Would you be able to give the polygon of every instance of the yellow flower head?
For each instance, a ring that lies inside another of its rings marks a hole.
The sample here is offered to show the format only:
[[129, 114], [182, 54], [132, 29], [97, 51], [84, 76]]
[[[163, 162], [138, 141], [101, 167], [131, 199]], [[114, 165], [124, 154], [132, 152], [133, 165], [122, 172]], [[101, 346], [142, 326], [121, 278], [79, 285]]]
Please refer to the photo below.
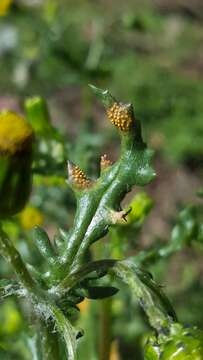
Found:
[[30, 149], [32, 142], [33, 136], [33, 132], [31, 127], [29, 123], [25, 121], [25, 119], [17, 114], [13, 112], [7, 111], [3, 111], [5, 112], [0, 113], [0, 154], [7, 155], [13, 155], [18, 152], [24, 151]]
[[31, 230], [33, 227], [42, 225], [44, 221], [44, 217], [42, 213], [36, 208], [29, 206], [28, 206], [21, 212], [19, 216], [20, 222], [22, 226], [25, 230]]
[[0, 0], [0, 16], [2, 16], [6, 15], [7, 11], [8, 11], [11, 4], [13, 0]]

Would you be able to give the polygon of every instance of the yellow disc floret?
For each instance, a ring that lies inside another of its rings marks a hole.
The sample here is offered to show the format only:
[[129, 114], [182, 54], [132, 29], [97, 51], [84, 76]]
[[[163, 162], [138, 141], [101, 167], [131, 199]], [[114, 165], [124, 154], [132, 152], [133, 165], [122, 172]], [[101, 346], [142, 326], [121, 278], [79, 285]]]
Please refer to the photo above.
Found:
[[13, 155], [18, 152], [25, 151], [31, 148], [32, 141], [33, 137], [33, 132], [31, 127], [27, 121], [24, 118], [13, 112], [7, 111], [3, 111], [5, 112], [0, 113], [0, 154], [7, 155]]
[[117, 103], [115, 102], [107, 111], [107, 115], [111, 122], [122, 131], [129, 131], [133, 123], [133, 118], [132, 109], [130, 105], [128, 105]]

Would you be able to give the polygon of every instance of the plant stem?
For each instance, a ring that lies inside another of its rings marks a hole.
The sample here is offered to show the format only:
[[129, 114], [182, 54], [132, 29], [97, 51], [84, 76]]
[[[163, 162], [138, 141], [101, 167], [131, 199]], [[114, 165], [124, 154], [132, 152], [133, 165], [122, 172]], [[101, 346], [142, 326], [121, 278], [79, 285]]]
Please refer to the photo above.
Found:
[[53, 324], [49, 324], [41, 323], [41, 333], [42, 337], [41, 340], [42, 348], [42, 352], [43, 360], [60, 360], [60, 355], [59, 346], [58, 337], [56, 332], [54, 332]]
[[59, 332], [63, 335], [64, 341], [66, 347], [67, 359], [70, 360], [76, 360], [76, 333], [75, 329], [71, 324], [69, 320], [64, 315], [61, 310], [56, 307], [54, 304], [50, 305], [50, 309], [54, 318]]
[[30, 274], [27, 269], [19, 253], [5, 233], [0, 228], [0, 253], [6, 260], [6, 261], [12, 265], [19, 279], [24, 287], [28, 290], [32, 292], [33, 292], [36, 287], [36, 285]]
[[100, 327], [99, 332], [100, 330], [99, 337], [99, 360], [108, 360], [110, 355], [111, 339], [111, 332], [112, 306], [112, 300], [113, 299], [109, 298], [108, 299], [102, 300], [100, 306]]
[[[68, 271], [73, 262], [75, 258], [77, 253], [82, 245], [83, 255], [86, 249], [90, 245], [89, 240], [91, 236], [93, 231], [95, 230], [95, 226], [91, 227], [92, 219], [94, 219], [99, 207], [103, 197], [111, 186], [115, 179], [117, 175], [119, 164], [114, 164], [109, 172], [100, 180], [99, 184], [92, 189], [78, 197], [77, 210], [72, 230], [70, 232], [65, 249], [64, 248], [64, 253], [61, 259], [63, 266], [62, 268], [64, 273], [64, 267]], [[85, 246], [83, 243], [85, 237]], [[88, 236], [85, 234], [89, 233]]]

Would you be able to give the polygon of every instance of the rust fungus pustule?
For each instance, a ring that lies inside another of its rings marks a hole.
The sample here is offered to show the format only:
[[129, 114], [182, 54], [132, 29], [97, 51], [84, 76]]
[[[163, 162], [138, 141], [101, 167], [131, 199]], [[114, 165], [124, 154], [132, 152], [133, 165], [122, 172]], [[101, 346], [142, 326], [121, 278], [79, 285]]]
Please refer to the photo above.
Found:
[[74, 163], [68, 162], [68, 168], [69, 178], [72, 183], [78, 187], [78, 188], [83, 189], [87, 188], [91, 186], [92, 182], [91, 180], [87, 178], [86, 174], [79, 168], [79, 166], [72, 164]]
[[104, 169], [112, 165], [113, 164], [111, 160], [109, 158], [108, 160], [107, 154], [105, 154], [101, 156], [100, 165], [102, 170], [103, 169]]
[[132, 108], [130, 104], [122, 104], [115, 102], [107, 111], [107, 115], [111, 122], [122, 131], [129, 131], [132, 126], [133, 122], [133, 117]]

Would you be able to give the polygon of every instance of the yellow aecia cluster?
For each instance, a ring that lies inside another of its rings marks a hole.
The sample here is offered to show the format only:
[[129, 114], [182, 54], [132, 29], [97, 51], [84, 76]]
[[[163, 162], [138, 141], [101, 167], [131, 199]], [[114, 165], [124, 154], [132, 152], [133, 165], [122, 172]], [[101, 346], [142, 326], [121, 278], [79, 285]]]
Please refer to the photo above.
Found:
[[12, 155], [16, 153], [27, 149], [31, 147], [33, 137], [33, 133], [32, 129], [30, 125], [24, 118], [13, 112], [7, 111], [3, 111], [5, 112], [0, 113], [0, 154], [7, 155]]
[[73, 176], [75, 181], [79, 186], [83, 187], [87, 187], [89, 185], [89, 181], [86, 176], [84, 172], [77, 166], [75, 166], [75, 168], [73, 170]]
[[77, 166], [69, 162], [69, 175], [72, 180], [77, 187], [83, 189], [87, 188], [91, 185], [91, 181], [87, 178], [86, 174]]
[[111, 122], [122, 131], [127, 131], [131, 128], [133, 121], [132, 115], [130, 110], [128, 106], [119, 104], [120, 103], [114, 103], [111, 108], [107, 110], [107, 115]]
[[6, 15], [13, 0], [0, 0], [0, 16], [2, 16]]

